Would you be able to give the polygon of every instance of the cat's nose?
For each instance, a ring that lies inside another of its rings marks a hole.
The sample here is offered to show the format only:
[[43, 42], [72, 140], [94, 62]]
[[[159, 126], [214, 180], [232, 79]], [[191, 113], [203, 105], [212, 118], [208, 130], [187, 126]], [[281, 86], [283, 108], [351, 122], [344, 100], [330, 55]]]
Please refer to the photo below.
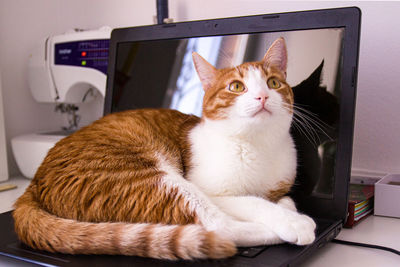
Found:
[[268, 98], [268, 95], [264, 94], [261, 94], [258, 96], [254, 98], [262, 103], [262, 105], [264, 105]]

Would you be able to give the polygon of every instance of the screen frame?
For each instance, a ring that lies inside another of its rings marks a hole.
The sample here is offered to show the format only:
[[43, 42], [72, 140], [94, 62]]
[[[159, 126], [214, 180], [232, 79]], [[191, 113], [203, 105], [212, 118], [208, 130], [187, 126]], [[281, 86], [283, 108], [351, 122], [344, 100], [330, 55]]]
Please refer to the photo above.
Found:
[[358, 7], [339, 8], [292, 12], [249, 16], [185, 22], [115, 29], [112, 31], [110, 44], [106, 93], [104, 108], [104, 115], [111, 113], [112, 103], [114, 74], [117, 56], [117, 48], [119, 43], [138, 41], [184, 38], [222, 35], [303, 30], [313, 29], [344, 28], [343, 42], [341, 88], [340, 113], [340, 121], [336, 159], [333, 198], [329, 199], [314, 197], [302, 200], [303, 211], [314, 217], [332, 220], [340, 220], [344, 222], [347, 216], [348, 192], [348, 185], [350, 180], [355, 108], [360, 35], [361, 11]]

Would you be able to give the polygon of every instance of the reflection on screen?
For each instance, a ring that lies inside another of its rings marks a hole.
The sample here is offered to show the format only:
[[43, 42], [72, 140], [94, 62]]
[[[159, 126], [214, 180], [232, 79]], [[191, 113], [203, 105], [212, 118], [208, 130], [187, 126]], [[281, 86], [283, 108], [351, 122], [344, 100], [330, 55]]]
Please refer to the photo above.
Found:
[[196, 51], [209, 62], [218, 68], [230, 67], [238, 65], [244, 62], [261, 60], [267, 49], [276, 38], [285, 37], [288, 51], [287, 81], [292, 86], [295, 97], [296, 115], [291, 129], [298, 153], [298, 173], [295, 185], [295, 194], [303, 196], [315, 196], [331, 198], [333, 193], [334, 166], [336, 155], [336, 143], [338, 131], [340, 88], [341, 50], [343, 30], [339, 28], [283, 32], [248, 34], [151, 41], [130, 42], [118, 44], [115, 78], [113, 86], [112, 112], [138, 108], [154, 108], [163, 107], [175, 109], [185, 113], [201, 116], [202, 106], [203, 90], [192, 61], [192, 52]]

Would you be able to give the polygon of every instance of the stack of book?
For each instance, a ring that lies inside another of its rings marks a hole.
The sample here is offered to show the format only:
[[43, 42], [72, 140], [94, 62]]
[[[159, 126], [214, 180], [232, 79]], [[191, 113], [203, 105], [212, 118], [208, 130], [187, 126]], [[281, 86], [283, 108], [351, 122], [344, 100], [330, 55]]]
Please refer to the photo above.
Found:
[[374, 191], [374, 185], [356, 184], [350, 184], [349, 190], [348, 217], [346, 222], [344, 226], [350, 228], [359, 222], [368, 215], [372, 213], [373, 209], [374, 199], [373, 201]]

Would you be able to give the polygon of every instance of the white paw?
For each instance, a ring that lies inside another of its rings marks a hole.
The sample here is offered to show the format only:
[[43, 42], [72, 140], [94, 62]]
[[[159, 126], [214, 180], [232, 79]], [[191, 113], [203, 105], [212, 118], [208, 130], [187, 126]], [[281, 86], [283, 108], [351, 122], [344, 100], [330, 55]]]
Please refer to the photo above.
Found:
[[288, 210], [283, 210], [281, 215], [276, 224], [275, 231], [280, 238], [285, 241], [291, 243], [298, 245], [306, 245], [312, 243], [315, 239], [315, 231], [316, 225], [314, 221], [308, 216], [304, 215]]
[[293, 211], [297, 211], [294, 201], [290, 197], [286, 196], [284, 196], [277, 202], [277, 206], [278, 205], [282, 207]]

